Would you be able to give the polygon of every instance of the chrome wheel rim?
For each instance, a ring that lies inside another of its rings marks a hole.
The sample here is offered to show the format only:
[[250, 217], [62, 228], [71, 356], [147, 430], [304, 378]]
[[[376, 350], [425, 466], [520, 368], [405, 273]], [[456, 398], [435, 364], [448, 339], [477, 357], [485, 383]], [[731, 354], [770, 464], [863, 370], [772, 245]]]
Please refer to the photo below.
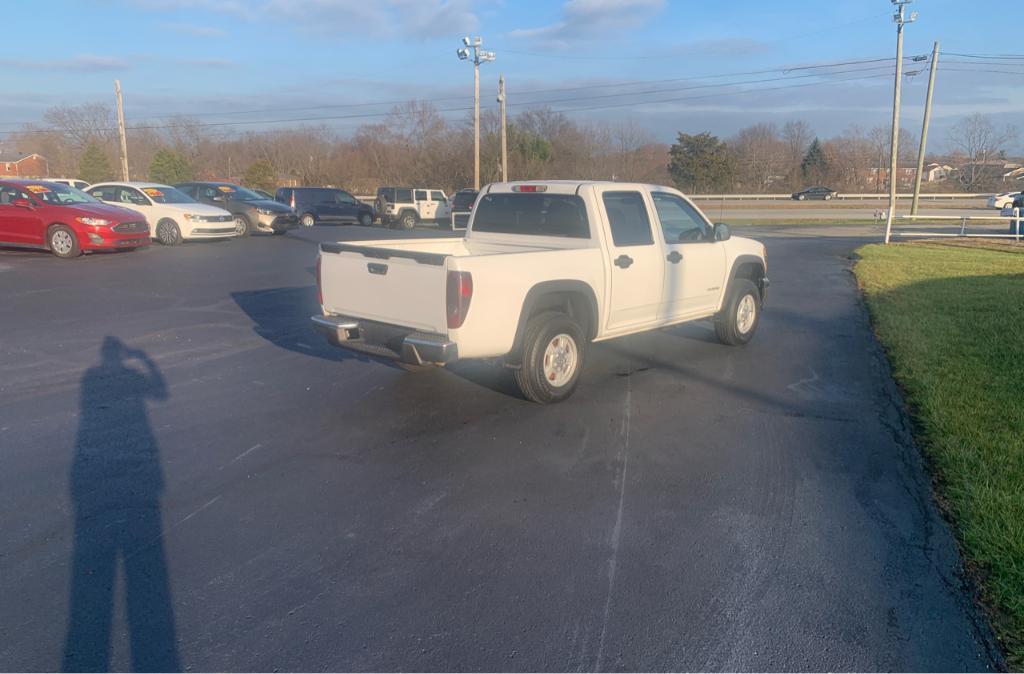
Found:
[[165, 243], [172, 243], [176, 240], [176, 236], [171, 225], [168, 223], [161, 223], [158, 228], [158, 238]]
[[248, 226], [244, 218], [240, 216], [236, 216], [234, 220], [235, 226], [236, 234], [240, 236], [245, 234]]
[[741, 334], [745, 334], [749, 332], [753, 326], [756, 315], [756, 304], [752, 295], [748, 294], [741, 299], [737, 308], [737, 314], [736, 321], [737, 329]]
[[73, 250], [74, 242], [72, 235], [65, 230], [57, 230], [51, 237], [51, 246], [54, 251], [62, 255], [67, 255]]
[[566, 385], [571, 379], [578, 364], [578, 351], [576, 343], [572, 337], [564, 333], [560, 333], [550, 340], [545, 350], [543, 358], [543, 372], [545, 380], [553, 387], [560, 387]]
[[304, 227], [310, 227], [314, 225], [314, 219], [311, 217], [313, 216], [305, 215], [301, 221]]

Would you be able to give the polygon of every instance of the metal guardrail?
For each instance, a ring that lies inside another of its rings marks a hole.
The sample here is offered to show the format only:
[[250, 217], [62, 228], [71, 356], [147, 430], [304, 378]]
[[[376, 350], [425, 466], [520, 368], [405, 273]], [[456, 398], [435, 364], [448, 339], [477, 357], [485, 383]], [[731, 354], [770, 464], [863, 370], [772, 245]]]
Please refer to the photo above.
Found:
[[[964, 237], [969, 238], [1011, 238], [1018, 242], [1021, 240], [1022, 230], [1024, 219], [1021, 209], [1015, 208], [1010, 216], [946, 216], [924, 215], [897, 215], [895, 221], [913, 221], [917, 220], [938, 221], [944, 220], [955, 221], [960, 221], [960, 231], [956, 233], [942, 232], [926, 232], [892, 231], [893, 235], [908, 237], [920, 237], [935, 238], [939, 237], [956, 238]], [[1008, 222], [1014, 226], [1014, 232], [1005, 234], [985, 233], [968, 233], [967, 228], [970, 221], [993, 221]]]

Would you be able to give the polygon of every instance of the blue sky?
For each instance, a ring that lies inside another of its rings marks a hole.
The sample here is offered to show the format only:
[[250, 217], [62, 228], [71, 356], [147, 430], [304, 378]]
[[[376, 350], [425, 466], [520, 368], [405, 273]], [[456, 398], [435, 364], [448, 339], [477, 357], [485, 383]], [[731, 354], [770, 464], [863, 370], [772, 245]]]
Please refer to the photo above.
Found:
[[[44, 12], [35, 1], [5, 0], [4, 49], [0, 53], [5, 93], [0, 102], [0, 131], [37, 119], [49, 105], [113, 101], [113, 79], [122, 80], [129, 125], [147, 123], [170, 114], [195, 115], [204, 122], [261, 122], [256, 124], [215, 127], [225, 133], [274, 127], [265, 120], [328, 116], [348, 118], [322, 121], [344, 133], [388, 110], [388, 104], [344, 108], [331, 106], [433, 98], [451, 119], [465, 119], [472, 79], [471, 67], [455, 57], [461, 35], [480, 34], [499, 59], [482, 67], [483, 101], [492, 105], [499, 72], [506, 76], [512, 113], [545, 99], [579, 120], [629, 120], [667, 142], [678, 131], [730, 134], [751, 123], [804, 118], [826, 137], [854, 124], [870, 127], [889, 123], [891, 90], [885, 62], [836, 66], [833, 75], [764, 83], [751, 80], [796, 77], [808, 70], [699, 80], [701, 76], [769, 70], [793, 65], [881, 59], [894, 55], [894, 31], [889, 0], [834, 0], [828, 4], [793, 0], [716, 2], [677, 0], [50, 0]], [[906, 54], [925, 54], [937, 38], [946, 53], [1022, 53], [1018, 40], [1005, 40], [1014, 22], [1008, 0], [920, 0], [911, 6], [921, 17], [906, 29]], [[1016, 123], [1024, 109], [1024, 76], [989, 72], [951, 55], [948, 70], [940, 69], [935, 108], [937, 136], [960, 116], [976, 111], [991, 114], [999, 124]], [[907, 80], [903, 124], [917, 131], [927, 78], [923, 75]], [[782, 87], [788, 88], [736, 94], [741, 89]], [[710, 87], [725, 82], [749, 82], [726, 89]]]

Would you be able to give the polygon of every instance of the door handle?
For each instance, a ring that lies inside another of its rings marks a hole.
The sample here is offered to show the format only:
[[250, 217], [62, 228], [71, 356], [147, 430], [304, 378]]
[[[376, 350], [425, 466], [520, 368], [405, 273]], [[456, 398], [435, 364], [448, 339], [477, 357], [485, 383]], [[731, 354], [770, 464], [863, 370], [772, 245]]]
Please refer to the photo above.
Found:
[[627, 268], [633, 264], [633, 259], [626, 255], [621, 255], [614, 260], [614, 264], [619, 267], [623, 269]]
[[678, 251], [673, 251], [666, 256], [666, 260], [673, 264], [677, 264], [682, 261], [683, 257]]

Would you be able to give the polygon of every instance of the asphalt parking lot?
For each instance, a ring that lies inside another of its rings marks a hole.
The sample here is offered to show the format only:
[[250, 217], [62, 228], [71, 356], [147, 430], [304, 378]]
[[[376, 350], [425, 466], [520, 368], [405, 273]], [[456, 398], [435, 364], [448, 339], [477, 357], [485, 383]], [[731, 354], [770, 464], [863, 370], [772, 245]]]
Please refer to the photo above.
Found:
[[338, 227], [218, 243], [211, 242], [62, 261], [40, 253], [0, 251], [0, 669], [401, 670], [989, 670], [1001, 666], [990, 635], [962, 578], [959, 556], [933, 501], [929, 484], [848, 268], [862, 229], [750, 230], [768, 246], [772, 289], [758, 336], [744, 349], [721, 346], [709, 324], [694, 324], [594, 346], [577, 394], [563, 404], [541, 407], [518, 398], [508, 373], [481, 362], [417, 374], [328, 347], [308, 326], [316, 305], [313, 271], [317, 240], [383, 236], [382, 230]]

